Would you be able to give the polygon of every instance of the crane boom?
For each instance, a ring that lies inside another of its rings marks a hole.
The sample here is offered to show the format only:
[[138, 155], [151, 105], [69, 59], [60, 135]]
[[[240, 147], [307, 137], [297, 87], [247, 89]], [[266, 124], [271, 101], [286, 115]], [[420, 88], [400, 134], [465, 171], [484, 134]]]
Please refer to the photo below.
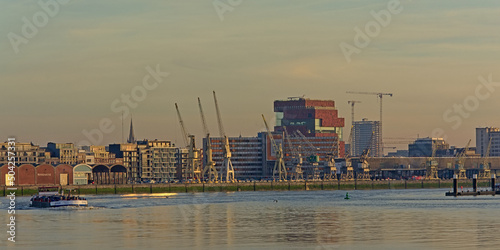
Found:
[[267, 131], [267, 134], [269, 137], [274, 150], [276, 159], [275, 164], [273, 170], [273, 178], [276, 178], [276, 175], [278, 175], [278, 180], [281, 181], [285, 181], [287, 178], [287, 172], [284, 161], [283, 156], [283, 151], [281, 143], [278, 147], [275, 141], [272, 134], [271, 133], [269, 127], [265, 118], [263, 114], [262, 113], [262, 117]]
[[483, 168], [485, 169], [489, 169], [489, 158], [492, 141], [492, 138], [490, 138], [489, 141], [486, 152], [483, 157]]
[[176, 107], [177, 114], [181, 128], [182, 132], [183, 139], [185, 143], [186, 147], [188, 144], [189, 146], [188, 133], [184, 125], [184, 123], [181, 116], [177, 103], [175, 103], [175, 107]]
[[219, 127], [219, 132], [221, 137], [225, 137], [225, 131], [223, 125], [221, 116], [218, 103], [216, 96], [215, 90], [214, 92], [213, 90], [213, 95], [216, 109], [218, 125]]
[[268, 135], [270, 139], [272, 147], [275, 152], [279, 150], [279, 149], [273, 137], [266, 120], [263, 114], [262, 115], [262, 116], [266, 129]]
[[198, 96], [198, 101], [200, 113], [203, 127], [204, 134], [207, 135], [209, 134], [209, 132], [206, 121], [202, 106], [200, 98]]

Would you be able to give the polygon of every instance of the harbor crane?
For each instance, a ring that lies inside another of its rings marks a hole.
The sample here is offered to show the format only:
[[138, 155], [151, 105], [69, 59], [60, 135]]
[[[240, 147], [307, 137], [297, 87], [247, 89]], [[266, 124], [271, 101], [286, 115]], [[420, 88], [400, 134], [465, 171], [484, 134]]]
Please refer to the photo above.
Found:
[[383, 152], [382, 129], [382, 109], [383, 105], [382, 104], [383, 96], [386, 95], [392, 97], [393, 95], [392, 93], [388, 93], [372, 92], [363, 92], [347, 91], [346, 93], [354, 94], [358, 94], [377, 95], [380, 100], [380, 123], [379, 142], [380, 152], [378, 156], [383, 156]]
[[224, 158], [222, 167], [221, 178], [220, 176], [221, 181], [232, 182], [234, 182], [234, 169], [233, 165], [231, 161], [231, 154], [229, 142], [228, 138], [225, 133], [220, 112], [219, 107], [217, 100], [215, 91], [213, 91], [214, 102], [215, 104], [219, 129], [220, 136], [222, 140], [223, 146]]
[[215, 167], [215, 163], [212, 159], [212, 153], [210, 137], [210, 132], [209, 132], [205, 117], [200, 99], [201, 98], [198, 98], [198, 102], [200, 114], [202, 122], [203, 129], [205, 136], [205, 141], [204, 160], [204, 164], [205, 164], [203, 168], [202, 176], [206, 178], [208, 182], [217, 182], [218, 173]]
[[350, 147], [349, 151], [345, 154], [345, 158], [346, 172], [341, 174], [340, 179], [345, 180], [353, 180], [354, 178], [354, 173], [352, 163], [352, 158], [351, 160], [353, 150], [352, 143], [352, 138], [353, 126], [351, 126], [351, 130], [349, 136], [348, 141], [350, 145]]
[[308, 176], [312, 176], [311, 180], [312, 179], [319, 179], [319, 163], [318, 148], [314, 146], [300, 130], [296, 130], [296, 133], [303, 141], [309, 148], [309, 150], [306, 149], [306, 147], [302, 147], [302, 151], [303, 150], [306, 157], [307, 162], [310, 164], [311, 168], [307, 172], [306, 170], [308, 180], [309, 179], [311, 178]]
[[457, 153], [455, 168], [455, 173], [458, 177], [458, 179], [466, 179], [466, 171], [464, 166], [465, 164], [465, 160], [466, 152], [468, 151], [471, 140], [469, 140], [466, 146], [463, 150], [463, 151], [458, 154]]
[[323, 174], [323, 179], [327, 179], [328, 180], [333, 179], [337, 179], [337, 169], [335, 165], [335, 159], [339, 157], [339, 145], [338, 136], [336, 141], [335, 139], [330, 150], [327, 154], [327, 158], [325, 162], [324, 161]]
[[186, 129], [178, 107], [177, 103], [175, 103], [177, 114], [181, 128], [182, 132], [183, 139], [188, 149], [188, 154], [186, 174], [185, 178], [188, 179], [201, 181], [201, 171], [199, 161], [199, 157], [198, 152], [195, 145], [195, 136], [188, 133]]
[[283, 128], [288, 145], [288, 150], [290, 154], [291, 158], [291, 161], [290, 161], [292, 165], [290, 174], [290, 180], [302, 180], [303, 178], [302, 163], [303, 163], [301, 155], [299, 151], [293, 146], [291, 142], [291, 138], [285, 126]]
[[267, 123], [265, 118], [263, 114], [262, 113], [262, 118], [264, 122], [267, 132], [267, 134], [270, 140], [272, 146], [275, 153], [276, 160], [275, 163], [273, 170], [273, 179], [276, 179], [276, 175], [278, 175], [277, 181], [286, 181], [287, 177], [287, 172], [284, 161], [283, 156], [283, 151], [282, 144], [277, 145], [279, 144], [276, 143]]
[[481, 164], [479, 173], [478, 178], [487, 178], [489, 179], [491, 177], [490, 166], [489, 158], [492, 141], [492, 137], [491, 139], [490, 137], [486, 152], [483, 157], [482, 160], [482, 164]]
[[434, 180], [439, 179], [438, 174], [438, 163], [435, 157], [436, 156], [437, 146], [435, 142], [433, 140], [432, 145], [432, 152], [431, 157], [428, 158], [426, 162], [426, 175], [425, 179], [430, 180]]
[[356, 177], [356, 179], [361, 180], [370, 180], [369, 168], [369, 164], [367, 160], [368, 160], [373, 142], [375, 131], [372, 131], [372, 133], [369, 144], [367, 146], [363, 151], [363, 152], [360, 156], [359, 160], [360, 164], [358, 166]]

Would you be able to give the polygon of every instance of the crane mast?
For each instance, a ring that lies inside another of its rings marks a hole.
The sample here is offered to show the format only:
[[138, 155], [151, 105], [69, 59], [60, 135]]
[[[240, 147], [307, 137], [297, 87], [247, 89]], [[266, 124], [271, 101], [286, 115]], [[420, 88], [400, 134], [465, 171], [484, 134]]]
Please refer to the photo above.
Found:
[[432, 180], [440, 179], [438, 177], [438, 172], [437, 167], [438, 169], [438, 164], [435, 158], [436, 153], [437, 149], [437, 144], [436, 146], [433, 140], [432, 145], [432, 152], [431, 157], [428, 158], [426, 164], [426, 175], [425, 179]]
[[198, 102], [200, 114], [202, 122], [203, 130], [205, 135], [205, 139], [204, 162], [205, 166], [203, 168], [202, 176], [206, 177], [207, 181], [210, 182], [216, 182], [217, 180], [218, 173], [215, 167], [215, 163], [212, 158], [212, 151], [211, 146], [210, 135], [206, 121], [201, 102], [200, 98], [198, 98]]
[[292, 166], [290, 174], [290, 179], [293, 180], [299, 180], [303, 179], [302, 162], [301, 154], [296, 149], [292, 144], [291, 141], [290, 136], [285, 126], [283, 128], [288, 145], [289, 150], [291, 153], [292, 162]]
[[234, 182], [234, 169], [233, 165], [231, 161], [231, 154], [228, 137], [226, 136], [222, 121], [220, 112], [219, 107], [216, 96], [215, 91], [213, 91], [213, 95], [216, 109], [218, 125], [219, 127], [220, 136], [222, 140], [223, 146], [224, 155], [224, 159], [222, 167], [222, 172], [220, 177], [221, 181], [232, 182]]
[[[263, 114], [262, 113], [262, 118], [264, 122], [267, 132], [267, 134], [270, 140], [272, 146], [275, 153], [276, 160], [275, 163], [273, 170], [273, 177], [275, 180], [282, 181], [286, 181], [287, 177], [287, 173], [283, 158], [283, 151], [282, 146], [281, 144], [277, 145], [270, 131], [269, 127]], [[278, 175], [278, 178], [276, 178], [276, 175]]]
[[340, 176], [340, 179], [345, 180], [353, 180], [354, 178], [354, 173], [352, 163], [352, 151], [353, 147], [351, 147], [352, 143], [352, 138], [353, 126], [351, 126], [351, 128], [349, 136], [348, 141], [350, 145], [348, 153], [346, 153], [345, 157], [346, 173], [342, 173]]
[[468, 150], [471, 140], [469, 140], [466, 146], [462, 152], [457, 155], [455, 169], [455, 174], [457, 174], [458, 178], [461, 179], [466, 179], [466, 171], [464, 165], [465, 167], [465, 159], [466, 153]]
[[199, 159], [198, 152], [195, 146], [195, 136], [188, 133], [186, 129], [177, 104], [176, 102], [175, 105], [184, 140], [188, 149], [188, 156], [187, 167], [185, 171], [185, 178], [188, 179], [199, 181], [201, 178], [201, 172], [199, 164]]
[[373, 142], [373, 138], [375, 133], [373, 130], [372, 133], [369, 144], [368, 145], [365, 149], [361, 155], [359, 159], [360, 161], [360, 168], [358, 165], [357, 176], [356, 174], [356, 179], [361, 180], [370, 180], [369, 168], [369, 164], [367, 160], [368, 159], [370, 154], [371, 148]]
[[490, 137], [486, 152], [483, 157], [480, 171], [479, 172], [478, 178], [489, 178], [491, 177], [491, 173], [489, 163], [490, 165], [489, 158], [492, 141], [492, 138]]

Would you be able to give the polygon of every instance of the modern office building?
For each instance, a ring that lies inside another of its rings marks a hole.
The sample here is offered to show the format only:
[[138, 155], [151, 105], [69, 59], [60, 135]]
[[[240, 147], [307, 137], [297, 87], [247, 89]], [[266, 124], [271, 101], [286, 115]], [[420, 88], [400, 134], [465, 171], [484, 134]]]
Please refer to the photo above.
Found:
[[[236, 179], [254, 179], [261, 178], [263, 174], [263, 152], [262, 137], [243, 137], [228, 137], [230, 149], [232, 154], [231, 161], [233, 165]], [[221, 137], [209, 138], [212, 148], [212, 158], [216, 165], [215, 166], [218, 172], [222, 173], [222, 166], [224, 158], [223, 141]], [[204, 151], [206, 146], [206, 138], [203, 138]]]
[[414, 143], [408, 145], [408, 157], [431, 157], [434, 150], [436, 151], [435, 156], [445, 156], [453, 153], [449, 152], [450, 147], [448, 143], [445, 142], [443, 138], [432, 138], [429, 137], [425, 138], [421, 138], [417, 139]]
[[380, 121], [369, 121], [366, 119], [362, 119], [362, 121], [355, 121], [353, 124], [351, 139], [352, 139], [352, 147], [353, 151], [352, 156], [358, 156], [362, 155], [365, 150], [370, 149], [369, 155], [372, 157], [382, 157], [381, 153], [380, 136]]
[[491, 145], [490, 152], [489, 156], [500, 156], [500, 128], [486, 127], [482, 128], [476, 128], [476, 154], [480, 155], [482, 157], [486, 154], [487, 148], [490, 140], [491, 138]]

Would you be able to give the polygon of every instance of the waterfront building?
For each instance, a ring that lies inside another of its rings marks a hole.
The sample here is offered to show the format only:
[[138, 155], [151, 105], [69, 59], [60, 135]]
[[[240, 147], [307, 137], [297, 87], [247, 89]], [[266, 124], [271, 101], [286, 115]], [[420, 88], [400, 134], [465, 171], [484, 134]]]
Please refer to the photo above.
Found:
[[[232, 156], [231, 161], [233, 165], [236, 179], [260, 179], [263, 174], [263, 154], [262, 136], [254, 137], [241, 137], [229, 137], [228, 140]], [[210, 141], [212, 149], [212, 158], [216, 165], [215, 166], [220, 175], [222, 171], [222, 166], [224, 158], [223, 138], [219, 137], [212, 137]], [[204, 146], [203, 150], [206, 150], [206, 138], [203, 138], [203, 144]]]
[[162, 140], [143, 140], [137, 142], [138, 156], [141, 179], [143, 181], [148, 180], [153, 181], [158, 183], [163, 182], [169, 182], [176, 179], [177, 169], [177, 150], [170, 141]]
[[59, 159], [59, 163], [63, 164], [76, 165], [78, 161], [78, 148], [72, 143], [57, 143], [49, 142], [47, 145], [47, 150], [51, 153], [51, 157]]
[[433, 138], [427, 137], [425, 138], [420, 138], [414, 141], [414, 143], [408, 145], [408, 157], [431, 157], [434, 150], [436, 151], [435, 156], [449, 156], [453, 157], [456, 152], [449, 151], [450, 147], [449, 144], [445, 142], [443, 138]]
[[129, 143], [125, 144], [109, 144], [109, 152], [113, 153], [117, 158], [121, 158], [123, 162], [123, 166], [127, 169], [127, 176], [130, 183], [137, 183], [141, 181], [141, 174], [139, 162], [139, 157], [137, 144]]
[[[319, 100], [300, 97], [291, 97], [286, 100], [278, 100], [274, 101], [274, 110], [276, 117], [276, 124], [273, 130], [278, 133], [282, 133], [286, 129], [289, 134], [294, 134], [297, 130], [310, 140], [321, 145], [327, 145], [336, 144], [332, 147], [335, 150], [334, 155], [337, 157], [344, 157], [344, 150], [345, 144], [343, 140], [343, 128], [345, 123], [344, 118], [338, 117], [338, 111], [333, 100]], [[324, 154], [330, 154], [330, 150]]]
[[476, 154], [480, 155], [481, 157], [485, 156], [490, 139], [491, 139], [491, 145], [490, 152], [489, 156], [500, 156], [500, 128], [488, 127], [485, 127], [481, 128], [476, 128]]
[[[31, 164], [35, 165], [44, 163], [46, 159], [45, 150], [39, 146], [31, 143], [26, 143], [16, 142], [15, 147], [15, 163], [19, 166], [23, 164]], [[0, 143], [0, 164], [8, 164], [8, 152], [9, 152], [8, 148], [9, 146], [7, 142], [3, 143]]]
[[352, 144], [353, 152], [350, 156], [358, 156], [362, 155], [365, 150], [370, 149], [369, 156], [374, 157], [382, 157], [381, 153], [382, 153], [380, 142], [380, 121], [370, 121], [365, 118], [361, 121], [357, 121], [353, 122], [352, 135]]

